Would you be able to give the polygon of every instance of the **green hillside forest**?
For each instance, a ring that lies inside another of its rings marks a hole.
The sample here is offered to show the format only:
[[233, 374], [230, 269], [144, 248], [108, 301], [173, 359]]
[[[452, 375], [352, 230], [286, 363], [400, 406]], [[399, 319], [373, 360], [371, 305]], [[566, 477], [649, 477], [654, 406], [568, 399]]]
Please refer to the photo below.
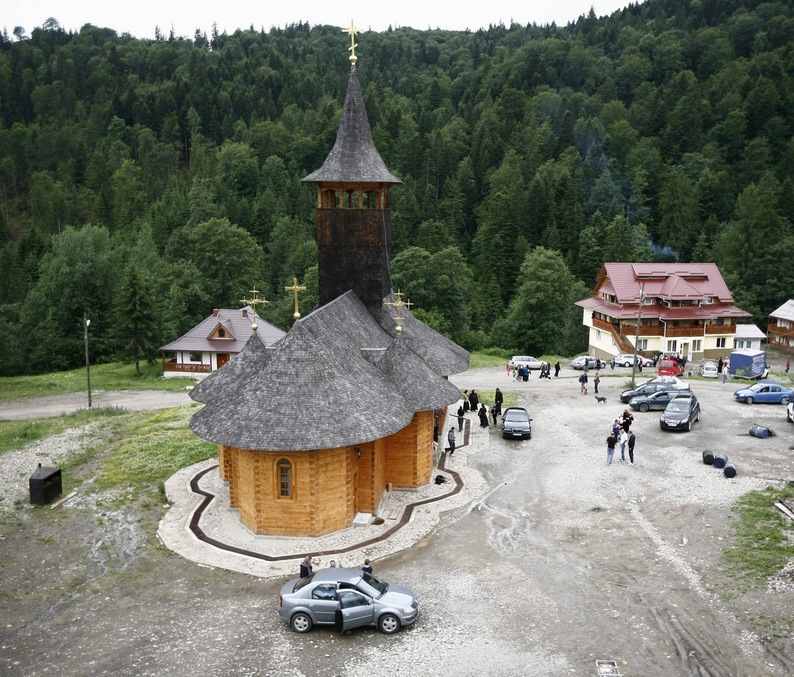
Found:
[[[420, 318], [471, 350], [495, 347], [539, 354], [572, 354], [587, 347], [580, 310], [572, 302], [588, 296], [604, 261], [715, 261], [737, 300], [762, 328], [769, 312], [794, 295], [794, 4], [751, 0], [647, 0], [600, 19], [592, 11], [566, 26], [498, 25], [474, 32], [401, 29], [358, 34], [358, 69], [375, 143], [390, 170], [405, 182], [393, 190], [392, 277]], [[219, 307], [237, 307], [255, 286], [270, 302], [260, 314], [285, 329], [292, 322], [292, 300], [282, 289], [296, 277], [310, 289], [300, 298], [303, 315], [317, 303], [315, 187], [299, 180], [320, 166], [333, 145], [349, 72], [349, 37], [338, 26], [293, 25], [278, 29], [180, 37], [156, 32], [146, 40], [88, 24], [76, 32], [63, 31], [54, 17], [40, 27], [15, 27], [0, 38], [0, 334], [4, 347], [0, 375], [28, 374], [79, 367], [83, 359], [83, 317], [90, 318], [92, 362], [157, 359], [158, 349]]]

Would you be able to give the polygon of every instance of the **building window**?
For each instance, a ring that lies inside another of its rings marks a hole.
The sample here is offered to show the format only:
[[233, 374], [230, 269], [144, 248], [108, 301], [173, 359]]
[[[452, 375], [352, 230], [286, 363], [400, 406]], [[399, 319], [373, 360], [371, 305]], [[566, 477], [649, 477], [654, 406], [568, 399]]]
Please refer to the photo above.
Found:
[[698, 353], [702, 351], [702, 340], [698, 339], [694, 339], [692, 343], [692, 351]]
[[279, 489], [279, 498], [292, 498], [292, 463], [287, 459], [282, 458], [277, 462]]
[[202, 353], [196, 352], [193, 352], [189, 353], [189, 358], [188, 358], [190, 362], [196, 362], [201, 363], [202, 361]]
[[719, 348], [725, 348], [726, 346], [726, 337], [716, 338], [716, 347]]
[[676, 353], [677, 351], [677, 340], [668, 340], [667, 343], [667, 348], [666, 352], [671, 353]]
[[646, 351], [648, 348], [648, 340], [646, 339], [640, 339], [637, 343], [637, 350], [640, 351]]

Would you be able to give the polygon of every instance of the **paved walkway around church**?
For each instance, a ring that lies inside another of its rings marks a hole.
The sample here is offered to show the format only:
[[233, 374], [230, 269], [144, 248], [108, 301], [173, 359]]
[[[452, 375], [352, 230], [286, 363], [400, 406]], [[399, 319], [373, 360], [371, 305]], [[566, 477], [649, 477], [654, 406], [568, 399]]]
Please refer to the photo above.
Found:
[[[437, 525], [442, 512], [461, 507], [487, 491], [487, 484], [479, 473], [468, 466], [468, 456], [482, 452], [490, 443], [490, 429], [480, 428], [476, 417], [468, 415], [463, 437], [452, 458], [436, 452], [437, 465], [432, 476], [443, 475], [448, 481], [440, 484], [433, 483], [415, 490], [395, 490], [386, 493], [377, 514], [382, 520], [381, 524], [365, 524], [316, 538], [279, 537], [255, 535], [240, 522], [238, 510], [229, 507], [228, 484], [221, 479], [217, 471], [217, 460], [209, 460], [181, 470], [165, 483], [166, 494], [171, 506], [159, 525], [158, 536], [167, 547], [185, 558], [203, 565], [227, 569], [262, 577], [282, 577], [297, 574], [300, 562], [308, 553], [317, 567], [328, 566], [332, 559], [340, 566], [359, 567], [367, 557], [373, 562], [411, 547], [431, 532]], [[457, 428], [457, 418], [451, 415], [439, 439], [439, 446], [451, 424]], [[454, 404], [449, 411], [458, 409]]]

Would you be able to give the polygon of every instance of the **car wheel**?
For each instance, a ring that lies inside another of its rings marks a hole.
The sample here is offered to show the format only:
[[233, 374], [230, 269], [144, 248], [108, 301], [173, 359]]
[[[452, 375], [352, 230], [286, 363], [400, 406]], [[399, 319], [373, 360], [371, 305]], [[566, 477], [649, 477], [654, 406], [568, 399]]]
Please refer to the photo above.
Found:
[[313, 625], [311, 617], [307, 614], [303, 612], [298, 612], [291, 617], [290, 624], [293, 630], [298, 633], [306, 633], [310, 631]]
[[750, 405], [753, 404], [754, 400], [754, 398], [752, 397], [748, 397], [745, 399], [745, 403]]
[[783, 397], [780, 402], [781, 404], [786, 405], [788, 404], [789, 400], [789, 398], [787, 397]]
[[378, 623], [378, 627], [381, 632], [385, 634], [395, 634], [400, 628], [400, 621], [394, 614], [386, 613], [379, 618]]
[[642, 412], [648, 412], [649, 410], [649, 405], [644, 403], [639, 405], [639, 410]]

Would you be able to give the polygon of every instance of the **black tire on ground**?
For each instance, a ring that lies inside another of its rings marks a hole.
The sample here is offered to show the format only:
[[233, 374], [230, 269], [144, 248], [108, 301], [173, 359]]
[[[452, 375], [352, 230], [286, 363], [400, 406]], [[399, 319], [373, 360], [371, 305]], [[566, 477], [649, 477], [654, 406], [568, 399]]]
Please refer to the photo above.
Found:
[[780, 403], [784, 405], [787, 405], [789, 401], [789, 398], [787, 397], [783, 397]]
[[307, 614], [303, 612], [298, 612], [291, 617], [290, 622], [291, 627], [295, 632], [303, 634], [309, 632], [313, 625], [311, 617]]
[[639, 410], [644, 413], [649, 411], [649, 405], [645, 403], [643, 403], [639, 405]]
[[745, 399], [745, 403], [749, 405], [753, 404], [754, 400], [754, 398], [752, 397], [748, 397]]
[[398, 617], [390, 613], [386, 613], [379, 618], [378, 623], [378, 627], [381, 632], [385, 634], [394, 634], [399, 630], [401, 625]]

